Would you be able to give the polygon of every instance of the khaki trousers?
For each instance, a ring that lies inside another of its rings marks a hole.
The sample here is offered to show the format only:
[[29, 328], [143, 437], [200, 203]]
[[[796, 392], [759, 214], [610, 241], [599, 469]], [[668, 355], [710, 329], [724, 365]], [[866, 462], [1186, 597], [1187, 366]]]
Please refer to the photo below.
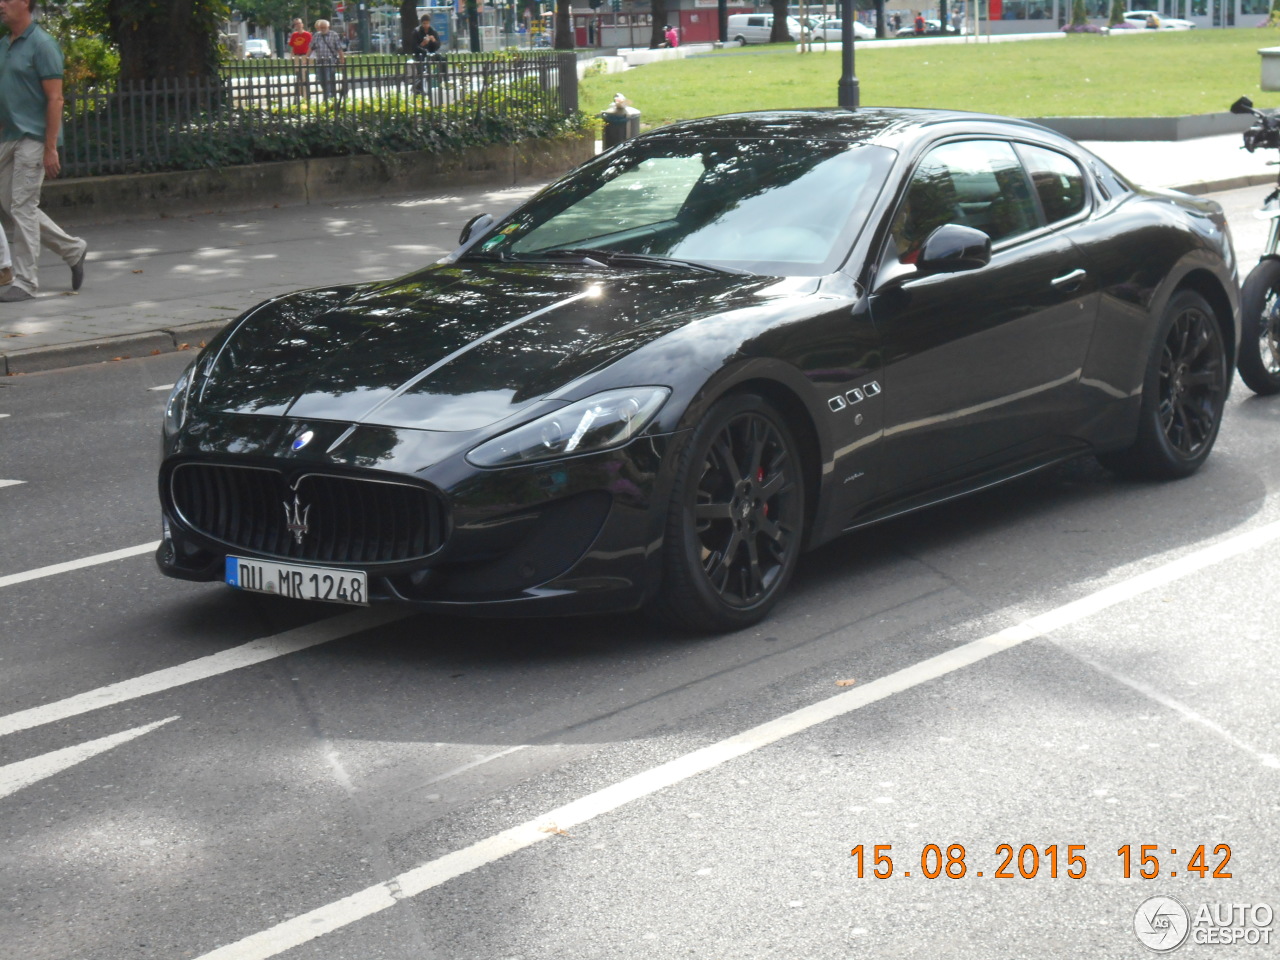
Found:
[[38, 292], [37, 261], [41, 244], [53, 251], [69, 266], [77, 262], [87, 247], [84, 240], [66, 233], [39, 208], [40, 192], [44, 177], [44, 147], [42, 142], [25, 137], [15, 141], [0, 141], [0, 208], [13, 225], [12, 255], [15, 285], [33, 295]]

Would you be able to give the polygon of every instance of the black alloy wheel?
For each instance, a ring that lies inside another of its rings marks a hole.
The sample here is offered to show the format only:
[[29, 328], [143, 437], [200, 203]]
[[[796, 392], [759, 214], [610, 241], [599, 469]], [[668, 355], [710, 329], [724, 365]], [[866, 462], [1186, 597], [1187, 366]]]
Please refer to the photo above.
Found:
[[1212, 443], [1217, 434], [1225, 388], [1223, 349], [1220, 333], [1210, 311], [1194, 304], [1188, 304], [1176, 312], [1165, 339], [1160, 360], [1160, 423], [1170, 447], [1185, 460], [1195, 459]]
[[802, 546], [804, 527], [804, 483], [798, 447], [782, 416], [762, 397], [746, 394], [729, 396], [715, 404], [700, 423], [681, 456], [666, 532], [663, 586], [653, 603], [653, 612], [669, 625], [701, 632], [721, 632], [749, 626], [763, 618], [779, 598], [794, 571]]
[[1241, 322], [1242, 332], [1238, 363], [1238, 370], [1245, 384], [1257, 395], [1271, 395], [1280, 392], [1280, 261], [1270, 259], [1261, 261], [1250, 273], [1246, 279], [1241, 291]]
[[1155, 349], [1149, 363], [1144, 385], [1137, 438], [1130, 448], [1098, 457], [1106, 466], [1122, 474], [1159, 479], [1186, 477], [1197, 470], [1209, 454], [1221, 425], [1230, 373], [1222, 333], [1211, 307], [1199, 294], [1185, 290], [1174, 295], [1164, 313]]

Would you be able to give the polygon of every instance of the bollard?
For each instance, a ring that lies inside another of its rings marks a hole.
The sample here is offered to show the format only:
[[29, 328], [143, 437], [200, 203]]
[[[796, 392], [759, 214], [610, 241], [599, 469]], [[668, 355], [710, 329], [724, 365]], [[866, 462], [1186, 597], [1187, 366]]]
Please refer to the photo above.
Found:
[[1258, 52], [1261, 58], [1261, 89], [1265, 91], [1275, 91], [1280, 90], [1280, 47], [1259, 48]]
[[628, 105], [628, 102], [620, 92], [615, 96], [613, 105], [599, 115], [605, 121], [602, 139], [602, 147], [606, 150], [621, 143], [625, 140], [637, 136], [640, 131], [640, 123], [641, 111]]

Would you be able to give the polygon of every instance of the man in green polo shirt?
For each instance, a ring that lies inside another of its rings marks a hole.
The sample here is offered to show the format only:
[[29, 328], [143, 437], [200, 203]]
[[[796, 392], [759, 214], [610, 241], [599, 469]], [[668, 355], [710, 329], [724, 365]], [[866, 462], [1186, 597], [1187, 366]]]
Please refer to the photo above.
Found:
[[9, 28], [10, 36], [0, 42], [0, 208], [13, 220], [13, 283], [0, 293], [0, 303], [30, 300], [38, 290], [37, 260], [41, 243], [56, 253], [71, 269], [72, 289], [78, 290], [83, 282], [86, 242], [65, 232], [38, 207], [44, 177], [56, 178], [60, 171], [59, 146], [61, 142], [63, 56], [55, 40], [31, 19], [36, 0], [0, 0], [0, 20]]

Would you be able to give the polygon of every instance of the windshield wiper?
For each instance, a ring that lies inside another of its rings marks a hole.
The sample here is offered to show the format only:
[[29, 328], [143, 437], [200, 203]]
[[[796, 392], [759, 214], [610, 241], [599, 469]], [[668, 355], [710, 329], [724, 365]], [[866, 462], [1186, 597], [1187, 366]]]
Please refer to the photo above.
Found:
[[602, 266], [611, 266], [623, 264], [634, 264], [667, 268], [680, 268], [713, 273], [748, 275], [748, 271], [699, 261], [624, 251], [593, 248], [556, 248], [548, 250], [537, 251], [528, 255], [532, 259], [546, 258], [551, 259], [576, 259]]

